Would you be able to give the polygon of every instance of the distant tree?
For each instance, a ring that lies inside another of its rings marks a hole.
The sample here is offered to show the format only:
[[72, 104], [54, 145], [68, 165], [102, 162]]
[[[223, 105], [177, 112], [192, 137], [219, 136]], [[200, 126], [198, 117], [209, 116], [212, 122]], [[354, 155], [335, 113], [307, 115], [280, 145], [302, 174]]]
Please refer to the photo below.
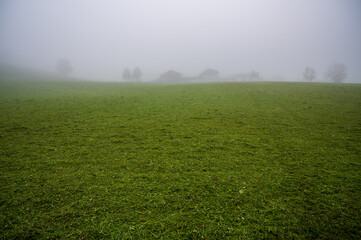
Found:
[[309, 67], [306, 67], [304, 72], [303, 73], [303, 77], [305, 80], [312, 81], [316, 78], [316, 72], [313, 68]]
[[133, 70], [132, 77], [132, 79], [136, 82], [140, 82], [140, 81], [142, 74], [141, 70], [137, 67]]
[[209, 68], [205, 70], [199, 74], [199, 77], [204, 80], [211, 81], [217, 80], [219, 77], [219, 73], [218, 71], [214, 69]]
[[123, 72], [122, 77], [125, 81], [130, 81], [132, 77], [131, 74], [130, 70], [128, 69], [130, 68], [125, 68]]
[[57, 62], [56, 67], [57, 71], [61, 74], [63, 75], [67, 75], [71, 73], [73, 70], [72, 66], [69, 60], [67, 59], [59, 59]]
[[347, 77], [346, 67], [344, 64], [338, 63], [334, 63], [336, 64], [331, 65], [326, 73], [326, 78], [334, 82], [340, 83], [341, 82]]
[[249, 74], [249, 80], [252, 81], [257, 81], [261, 80], [261, 78], [259, 72], [253, 71], [252, 70]]

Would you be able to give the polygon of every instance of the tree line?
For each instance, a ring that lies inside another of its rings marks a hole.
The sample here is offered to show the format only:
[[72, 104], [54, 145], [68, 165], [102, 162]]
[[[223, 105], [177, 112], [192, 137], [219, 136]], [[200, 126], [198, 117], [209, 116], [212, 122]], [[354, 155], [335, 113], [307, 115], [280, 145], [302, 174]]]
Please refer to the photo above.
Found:
[[140, 68], [136, 67], [137, 68], [134, 68], [132, 72], [131, 72], [129, 68], [125, 68], [122, 75], [122, 78], [126, 81], [131, 82], [129, 81], [139, 82], [141, 81], [142, 71], [141, 72]]
[[[345, 64], [339, 63], [335, 63], [330, 65], [325, 75], [325, 78], [330, 81], [338, 83], [343, 82], [347, 75], [347, 69]], [[125, 68], [122, 74], [123, 81], [131, 82], [141, 82], [142, 72], [139, 67], [135, 67], [132, 72], [129, 68]], [[70, 74], [73, 70], [72, 65], [68, 59], [59, 59], [56, 64], [56, 69], [61, 75], [65, 76]], [[220, 79], [219, 77], [219, 73], [216, 69], [209, 68], [204, 71], [200, 73], [197, 79], [212, 81], [216, 81]], [[159, 78], [155, 81], [171, 81], [173, 80], [180, 81], [183, 75], [173, 70], [171, 70], [159, 76]], [[303, 78], [307, 81], [312, 81], [317, 78], [317, 73], [315, 69], [311, 67], [306, 67], [303, 73]], [[250, 80], [259, 80], [260, 77], [258, 72], [253, 71], [246, 76]], [[240, 78], [245, 77], [238, 74]]]
[[[344, 80], [347, 76], [347, 70], [346, 65], [341, 63], [335, 63], [330, 66], [325, 74], [326, 79], [327, 79], [330, 81], [338, 83], [343, 82]], [[310, 67], [306, 67], [303, 73], [303, 78], [308, 81], [313, 81], [317, 76], [316, 70], [314, 68]]]

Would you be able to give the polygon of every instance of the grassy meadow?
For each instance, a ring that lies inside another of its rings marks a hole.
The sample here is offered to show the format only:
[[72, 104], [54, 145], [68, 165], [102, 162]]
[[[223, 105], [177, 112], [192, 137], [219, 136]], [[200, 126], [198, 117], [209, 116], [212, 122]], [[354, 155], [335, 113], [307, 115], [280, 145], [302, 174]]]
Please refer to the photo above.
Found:
[[21, 82], [1, 81], [0, 86], [0, 236], [4, 239], [44, 239], [49, 238], [72, 239], [307, 239], [361, 239], [361, 84], [301, 83], [223, 83], [201, 84], [149, 84], [54, 82]]

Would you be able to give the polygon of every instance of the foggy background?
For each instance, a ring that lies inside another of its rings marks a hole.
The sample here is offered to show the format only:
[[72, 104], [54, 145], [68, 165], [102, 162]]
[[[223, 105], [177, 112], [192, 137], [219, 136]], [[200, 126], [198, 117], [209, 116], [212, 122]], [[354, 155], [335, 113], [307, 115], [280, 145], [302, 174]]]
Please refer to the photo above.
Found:
[[55, 72], [56, 61], [61, 58], [68, 58], [73, 67], [72, 76], [98, 80], [121, 81], [124, 68], [133, 69], [138, 66], [142, 71], [144, 81], [151, 81], [172, 68], [186, 76], [195, 76], [207, 68], [217, 69], [222, 77], [255, 70], [266, 80], [302, 80], [302, 73], [307, 65], [316, 69], [318, 81], [323, 81], [328, 66], [336, 62], [345, 63], [348, 75], [346, 82], [361, 82], [361, 1], [356, 0], [125, 0], [3, 0], [0, 3], [0, 63]]

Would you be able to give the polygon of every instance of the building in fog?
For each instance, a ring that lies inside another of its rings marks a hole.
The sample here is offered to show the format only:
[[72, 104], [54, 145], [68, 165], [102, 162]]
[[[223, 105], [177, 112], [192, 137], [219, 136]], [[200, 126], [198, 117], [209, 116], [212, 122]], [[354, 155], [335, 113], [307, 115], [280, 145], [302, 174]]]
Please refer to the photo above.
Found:
[[173, 70], [171, 70], [166, 72], [162, 74], [161, 74], [159, 78], [154, 81], [158, 82], [181, 82], [182, 80], [182, 74]]

